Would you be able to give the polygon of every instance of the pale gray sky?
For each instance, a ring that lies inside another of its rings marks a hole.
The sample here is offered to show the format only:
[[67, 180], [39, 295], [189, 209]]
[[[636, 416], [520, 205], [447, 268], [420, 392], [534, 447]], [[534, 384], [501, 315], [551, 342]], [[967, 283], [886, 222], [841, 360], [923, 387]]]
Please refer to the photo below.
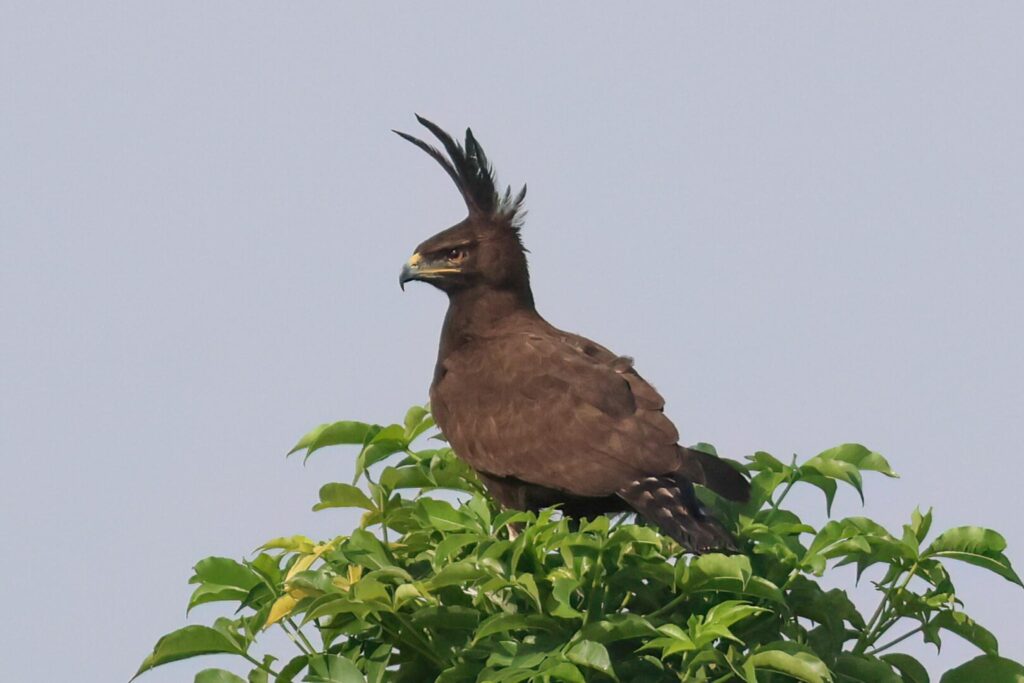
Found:
[[[808, 456], [842, 441], [858, 440], [886, 454], [903, 479], [867, 478], [867, 513], [898, 529], [915, 505], [936, 505], [936, 526], [979, 524], [1004, 530], [1018, 568], [1024, 567], [1019, 450], [1024, 440], [1024, 342], [1021, 216], [1024, 212], [1024, 6], [1018, 3], [645, 3], [642, 8], [582, 2], [411, 6], [250, 2], [7, 2], [0, 4], [0, 313], [4, 622], [0, 679], [126, 681], [158, 636], [183, 624], [193, 562], [210, 554], [240, 556], [272, 536], [296, 533], [325, 537], [350, 529], [352, 517], [309, 511], [320, 483], [350, 477], [351, 456], [325, 450], [305, 467], [281, 457], [297, 436], [318, 422], [344, 418], [389, 421], [426, 396], [445, 301], [425, 286], [399, 292], [396, 274], [415, 243], [463, 217], [459, 197], [439, 167], [388, 129], [415, 130], [414, 110], [455, 131], [471, 124], [507, 183], [529, 182], [527, 242], [539, 308], [551, 321], [632, 356], [664, 395], [686, 442], [709, 441], [736, 458], [757, 449]], [[960, 566], [954, 575], [970, 613], [998, 634], [1005, 654], [1024, 659], [1024, 591]], [[209, 659], [152, 671], [146, 683], [189, 680]], [[933, 671], [975, 655], [973, 648], [950, 637]], [[838, 514], [860, 514], [853, 492], [843, 492]], [[193, 623], [213, 618], [213, 607], [194, 610]]]

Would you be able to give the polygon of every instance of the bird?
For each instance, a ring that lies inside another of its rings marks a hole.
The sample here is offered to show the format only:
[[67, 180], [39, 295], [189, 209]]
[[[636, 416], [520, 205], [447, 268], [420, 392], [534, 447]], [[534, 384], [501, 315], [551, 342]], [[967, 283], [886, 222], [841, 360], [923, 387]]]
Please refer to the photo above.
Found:
[[473, 469], [490, 495], [504, 508], [536, 511], [556, 504], [569, 519], [592, 518], [602, 514], [636, 513], [693, 554], [738, 551], [735, 537], [699, 502], [694, 485], [702, 485], [727, 500], [742, 502], [749, 500], [750, 482], [735, 466], [711, 454], [680, 445], [678, 430], [664, 412], [665, 400], [637, 371], [631, 358], [619, 355], [589, 339], [554, 327], [536, 309], [522, 237], [526, 185], [514, 195], [510, 186], [500, 193], [493, 168], [470, 128], [461, 143], [432, 122], [418, 115], [416, 120], [439, 141], [444, 151], [408, 133], [392, 131], [430, 155], [453, 180], [469, 211], [465, 219], [421, 242], [401, 269], [399, 280], [402, 291], [411, 280], [425, 282], [447, 294], [448, 300], [429, 397], [435, 422], [455, 454]]

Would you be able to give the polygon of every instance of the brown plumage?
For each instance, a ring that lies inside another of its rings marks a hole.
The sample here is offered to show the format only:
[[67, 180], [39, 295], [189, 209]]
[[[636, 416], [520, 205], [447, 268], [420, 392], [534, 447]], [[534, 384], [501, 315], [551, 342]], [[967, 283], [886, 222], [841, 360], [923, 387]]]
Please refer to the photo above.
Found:
[[449, 300], [430, 396], [436, 422], [456, 453], [474, 469], [495, 499], [508, 508], [533, 509], [560, 504], [567, 515], [589, 518], [605, 512], [636, 511], [692, 552], [736, 549], [730, 534], [698, 503], [693, 484], [700, 484], [731, 500], [747, 500], [750, 486], [742, 475], [721, 459], [677, 445], [678, 431], [663, 412], [664, 398], [634, 370], [633, 361], [585, 338], [553, 327], [535, 309], [524, 250], [519, 233], [525, 191], [497, 193], [493, 172], [479, 144], [468, 129], [464, 147], [431, 122], [416, 118], [441, 141], [447, 155], [415, 137], [398, 133], [431, 155], [455, 182], [470, 211], [466, 219], [420, 244], [401, 272], [400, 283], [422, 279], [447, 293]]

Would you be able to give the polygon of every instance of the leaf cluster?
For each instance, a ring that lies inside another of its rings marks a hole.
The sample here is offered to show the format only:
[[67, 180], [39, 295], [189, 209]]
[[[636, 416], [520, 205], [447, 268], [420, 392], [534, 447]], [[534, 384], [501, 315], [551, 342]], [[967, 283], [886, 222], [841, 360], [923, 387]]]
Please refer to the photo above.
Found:
[[[840, 483], [863, 495], [863, 472], [896, 476], [883, 456], [855, 443], [837, 446], [798, 464], [758, 451], [742, 467], [752, 476], [752, 500], [738, 506], [701, 489], [702, 500], [736, 534], [742, 553], [686, 556], [672, 540], [624, 515], [576, 521], [563, 518], [555, 508], [533, 513], [498, 509], [470, 470], [439, 437], [425, 438], [434, 425], [427, 407], [410, 408], [403, 422], [385, 426], [348, 421], [322, 425], [305, 435], [292, 450], [309, 456], [327, 446], [355, 446], [355, 480], [325, 484], [313, 509], [352, 508], [363, 511], [358, 529], [325, 541], [299, 536], [269, 540], [247, 559], [209, 557], [196, 563], [189, 609], [208, 603], [226, 603], [234, 612], [205, 626], [191, 625], [163, 636], [138, 671], [213, 652], [238, 656], [243, 674], [209, 668], [196, 675], [196, 683], [332, 682], [336, 683], [628, 681], [777, 682], [928, 682], [922, 663], [893, 649], [911, 636], [939, 646], [949, 632], [974, 643], [982, 655], [941, 677], [945, 683], [1018, 680], [1024, 667], [999, 656], [996, 637], [965, 614], [946, 566], [952, 560], [974, 564], [1020, 586], [998, 532], [978, 527], [958, 527], [932, 536], [932, 513], [915, 510], [901, 530], [892, 532], [866, 517], [828, 519]], [[855, 567], [857, 578], [875, 574], [876, 608], [862, 614], [844, 589], [823, 587], [824, 575], [844, 564]], [[793, 488], [811, 486], [825, 494], [825, 523], [811, 524], [783, 505]], [[296, 651], [258, 657], [253, 646], [267, 629], [283, 629]]]

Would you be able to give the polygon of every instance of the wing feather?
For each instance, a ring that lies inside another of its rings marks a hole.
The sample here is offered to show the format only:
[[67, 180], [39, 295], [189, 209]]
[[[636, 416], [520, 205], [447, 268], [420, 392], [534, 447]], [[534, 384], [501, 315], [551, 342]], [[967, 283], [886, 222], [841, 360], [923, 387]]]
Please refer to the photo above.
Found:
[[464, 345], [444, 361], [444, 372], [430, 392], [438, 423], [456, 452], [474, 468], [495, 477], [512, 477], [581, 496], [608, 496], [641, 477], [673, 472], [680, 466], [676, 428], [661, 410], [664, 403], [659, 394], [633, 370], [632, 363], [576, 335], [529, 332], [479, 339]]

